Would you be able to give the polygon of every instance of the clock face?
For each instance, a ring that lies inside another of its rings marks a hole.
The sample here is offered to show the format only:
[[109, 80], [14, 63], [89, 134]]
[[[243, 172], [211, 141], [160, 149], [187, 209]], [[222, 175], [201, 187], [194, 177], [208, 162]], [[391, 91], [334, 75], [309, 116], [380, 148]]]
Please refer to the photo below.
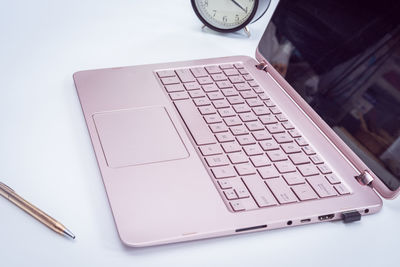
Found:
[[254, 16], [256, 10], [257, 0], [194, 0], [195, 4], [195, 11], [197, 7], [198, 14], [203, 21], [208, 26], [217, 30], [227, 31], [243, 27], [249, 23]]

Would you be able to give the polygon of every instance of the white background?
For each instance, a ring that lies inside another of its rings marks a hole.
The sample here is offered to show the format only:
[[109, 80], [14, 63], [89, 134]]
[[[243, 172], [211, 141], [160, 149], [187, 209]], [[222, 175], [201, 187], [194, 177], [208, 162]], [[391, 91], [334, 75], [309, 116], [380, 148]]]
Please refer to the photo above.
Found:
[[257, 44], [268, 21], [268, 15], [251, 26], [252, 36], [248, 39], [242, 34], [224, 35], [201, 31], [201, 25], [191, 8], [190, 1], [152, 1], [104, 0], [70, 1], [40, 0], [31, 1], [1, 0], [0, 5], [0, 180], [11, 186], [24, 197], [63, 223], [77, 235], [77, 239], [72, 241], [57, 235], [4, 199], [0, 197], [0, 264], [5, 267], [20, 266], [298, 266], [335, 266], [339, 265], [366, 266], [398, 266], [400, 230], [400, 200], [384, 201], [383, 211], [375, 215], [364, 217], [362, 221], [347, 225], [340, 222], [311, 225], [222, 238], [139, 249], [127, 248], [119, 241], [73, 82], [72, 74], [79, 70], [235, 55], [254, 55]]

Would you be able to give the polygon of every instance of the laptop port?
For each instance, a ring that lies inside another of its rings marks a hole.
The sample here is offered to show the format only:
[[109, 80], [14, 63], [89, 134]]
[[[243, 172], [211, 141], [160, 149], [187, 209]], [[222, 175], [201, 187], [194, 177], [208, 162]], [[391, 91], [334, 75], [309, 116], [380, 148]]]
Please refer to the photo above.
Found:
[[335, 215], [333, 214], [328, 214], [326, 215], [322, 215], [317, 218], [321, 221], [323, 221], [328, 220], [334, 218]]
[[307, 218], [309, 219], [303, 219], [299, 222], [304, 223], [311, 222], [311, 219]]
[[250, 227], [246, 228], [236, 229], [235, 232], [241, 232], [253, 230], [264, 228], [268, 227], [266, 226], [268, 225], [260, 225], [258, 226]]

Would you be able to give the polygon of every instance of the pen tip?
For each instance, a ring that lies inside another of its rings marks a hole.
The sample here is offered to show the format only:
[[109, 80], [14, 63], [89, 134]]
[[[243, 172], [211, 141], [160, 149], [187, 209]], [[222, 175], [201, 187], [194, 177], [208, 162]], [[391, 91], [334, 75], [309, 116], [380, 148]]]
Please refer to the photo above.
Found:
[[64, 234], [69, 237], [73, 239], [75, 239], [75, 235], [69, 230], [66, 228], [64, 230]]

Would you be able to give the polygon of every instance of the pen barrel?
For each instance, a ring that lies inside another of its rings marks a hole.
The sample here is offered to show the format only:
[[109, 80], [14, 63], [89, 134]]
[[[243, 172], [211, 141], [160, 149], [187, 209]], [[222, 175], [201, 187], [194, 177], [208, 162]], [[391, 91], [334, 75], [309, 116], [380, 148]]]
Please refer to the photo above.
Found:
[[8, 192], [8, 199], [27, 213], [42, 223], [46, 225], [46, 226], [60, 234], [63, 234], [64, 228], [65, 227], [53, 218], [30, 203], [21, 197], [16, 194], [12, 192]]

